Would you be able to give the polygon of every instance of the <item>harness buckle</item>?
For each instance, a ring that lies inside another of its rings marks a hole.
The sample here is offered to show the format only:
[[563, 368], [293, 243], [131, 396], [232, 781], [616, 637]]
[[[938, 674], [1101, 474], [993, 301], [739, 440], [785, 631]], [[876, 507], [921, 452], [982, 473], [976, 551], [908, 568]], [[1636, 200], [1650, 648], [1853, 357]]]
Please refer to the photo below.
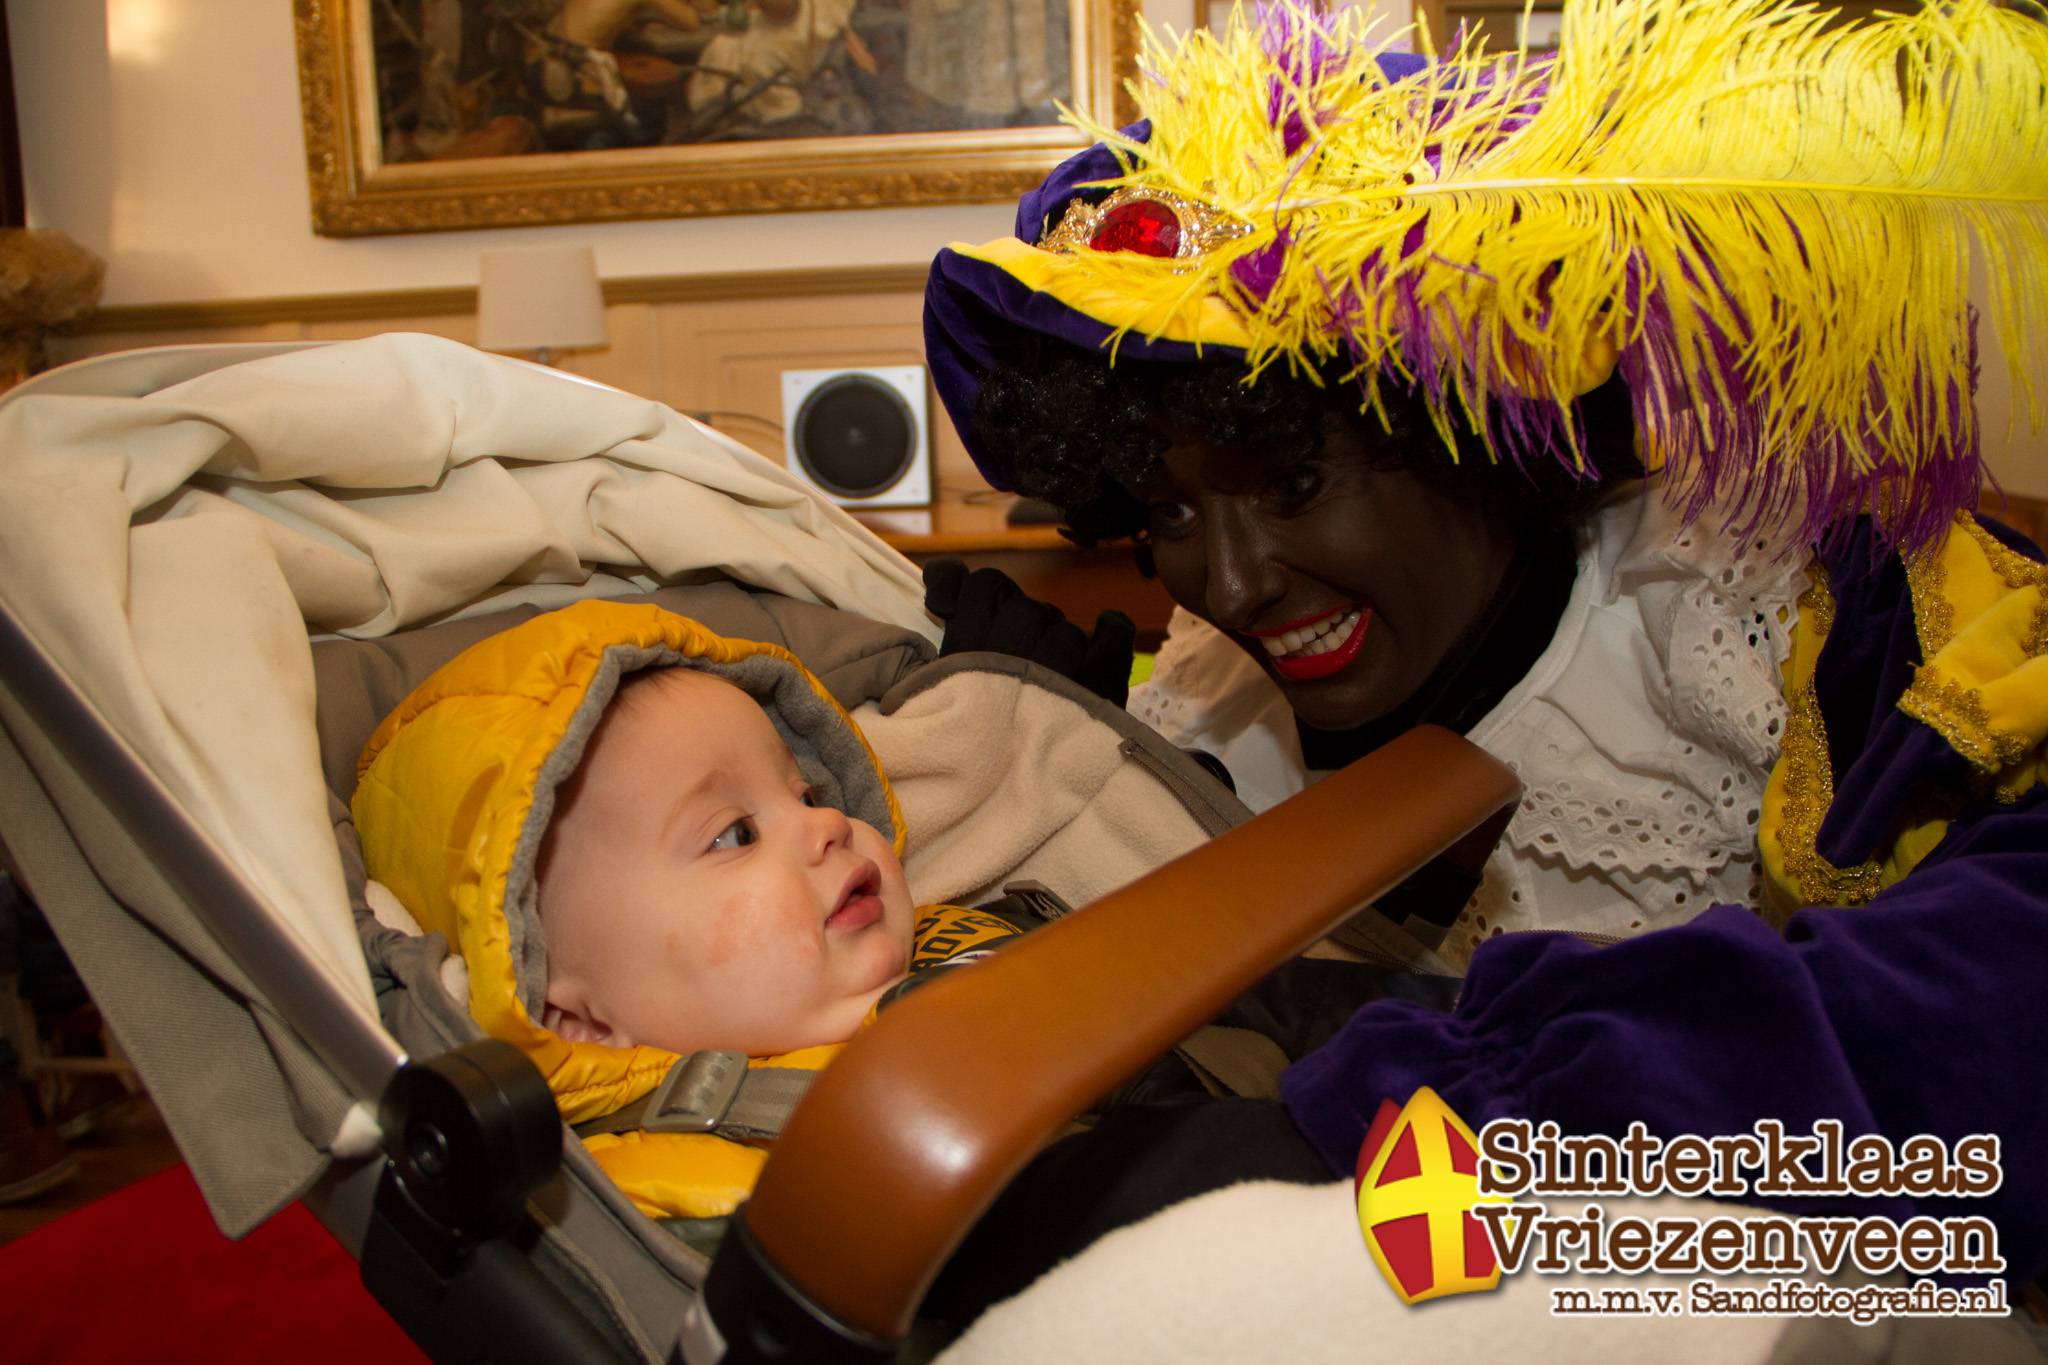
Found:
[[1031, 913], [1048, 922], [1072, 913], [1073, 907], [1043, 883], [1035, 880], [1017, 880], [1002, 884], [1003, 900], [1014, 900]]
[[724, 1123], [746, 1077], [749, 1063], [745, 1053], [707, 1050], [692, 1053], [673, 1064], [650, 1097], [639, 1126], [648, 1131], [712, 1134]]

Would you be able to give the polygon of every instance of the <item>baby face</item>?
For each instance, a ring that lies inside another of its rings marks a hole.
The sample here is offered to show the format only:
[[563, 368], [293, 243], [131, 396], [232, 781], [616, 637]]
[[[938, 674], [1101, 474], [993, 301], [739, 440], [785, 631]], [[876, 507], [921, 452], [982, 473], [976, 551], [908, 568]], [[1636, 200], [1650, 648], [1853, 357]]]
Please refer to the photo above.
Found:
[[572, 779], [561, 787], [540, 865], [540, 910], [550, 962], [542, 1023], [563, 1038], [685, 1052], [715, 1048], [766, 1056], [852, 1036], [876, 998], [906, 970], [914, 917], [907, 882], [888, 840], [874, 827], [813, 800], [795, 760], [756, 701], [720, 679], [681, 667], [629, 679], [614, 700]]

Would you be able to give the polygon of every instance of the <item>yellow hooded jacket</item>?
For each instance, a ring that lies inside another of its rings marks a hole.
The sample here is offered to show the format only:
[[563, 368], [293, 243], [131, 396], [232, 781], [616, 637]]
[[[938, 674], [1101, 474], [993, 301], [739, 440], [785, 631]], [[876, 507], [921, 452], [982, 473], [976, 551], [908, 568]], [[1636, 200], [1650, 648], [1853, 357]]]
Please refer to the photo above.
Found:
[[[588, 601], [532, 619], [475, 645], [439, 669], [378, 725], [360, 758], [352, 809], [370, 876], [388, 887], [426, 930], [442, 932], [468, 965], [471, 1015], [488, 1034], [520, 1047], [547, 1079], [566, 1120], [573, 1124], [608, 1115], [651, 1092], [678, 1058], [666, 1050], [563, 1040], [539, 1024], [547, 963], [537, 910], [535, 864], [558, 786], [571, 774], [623, 675], [645, 668], [684, 666], [705, 669], [739, 686], [761, 703], [822, 800], [876, 826], [902, 855], [905, 838], [900, 810], [866, 739], [821, 683], [780, 646], [722, 638], [694, 622], [653, 606]], [[585, 1139], [594, 1157], [645, 1213], [670, 1217], [713, 1217], [729, 1212], [749, 1193], [766, 1155], [763, 1150], [703, 1134], [628, 1132]], [[837, 1053], [833, 1044], [754, 1062], [816, 1068]]]

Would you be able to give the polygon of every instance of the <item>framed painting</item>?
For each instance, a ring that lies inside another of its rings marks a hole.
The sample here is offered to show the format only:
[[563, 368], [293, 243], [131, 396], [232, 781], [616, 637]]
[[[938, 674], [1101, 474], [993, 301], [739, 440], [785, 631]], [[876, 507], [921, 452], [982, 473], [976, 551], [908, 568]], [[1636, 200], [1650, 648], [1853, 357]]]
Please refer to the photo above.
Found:
[[1060, 103], [1110, 123], [1132, 118], [1123, 84], [1135, 71], [1139, 0], [293, 0], [314, 230], [336, 236], [592, 221], [1003, 200], [1018, 197], [1083, 140], [1057, 120]]

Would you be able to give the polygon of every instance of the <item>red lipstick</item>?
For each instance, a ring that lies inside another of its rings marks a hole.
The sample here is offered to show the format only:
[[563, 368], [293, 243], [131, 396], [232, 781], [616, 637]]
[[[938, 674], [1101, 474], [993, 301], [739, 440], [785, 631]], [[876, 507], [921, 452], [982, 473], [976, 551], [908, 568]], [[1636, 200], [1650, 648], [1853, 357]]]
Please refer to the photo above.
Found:
[[1359, 619], [1343, 642], [1335, 648], [1325, 652], [1297, 657], [1269, 656], [1273, 669], [1282, 677], [1290, 681], [1313, 681], [1329, 677], [1344, 669], [1359, 653], [1373, 619], [1371, 607], [1360, 607]]

